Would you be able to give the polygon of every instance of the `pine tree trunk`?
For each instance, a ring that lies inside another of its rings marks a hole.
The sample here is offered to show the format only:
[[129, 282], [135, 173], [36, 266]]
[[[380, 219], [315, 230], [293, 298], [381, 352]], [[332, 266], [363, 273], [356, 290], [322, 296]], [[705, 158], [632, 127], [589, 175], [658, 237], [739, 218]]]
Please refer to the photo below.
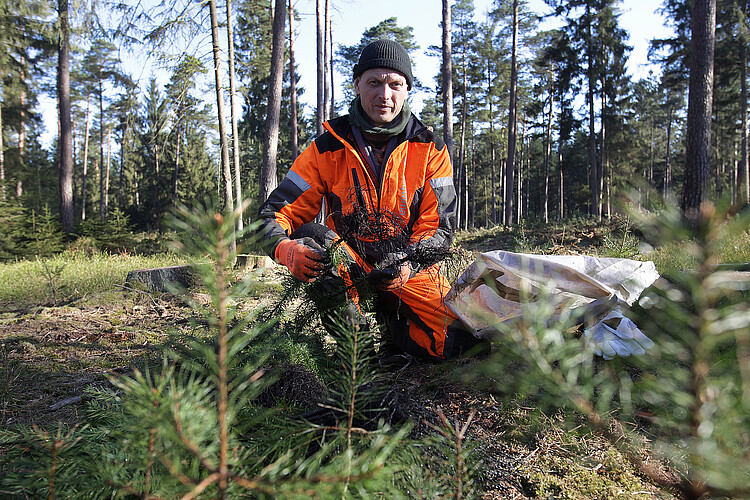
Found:
[[[605, 90], [606, 86], [604, 81], [602, 81], [601, 108], [601, 115], [600, 152], [598, 188], [599, 196], [598, 206], [599, 208], [599, 218], [601, 219], [604, 209], [604, 184], [607, 173], [607, 169], [606, 169], [608, 160], [607, 153], [607, 143], [608, 139], [607, 132], [607, 103]], [[607, 211], [607, 217], [609, 214]]]
[[328, 114], [328, 119], [334, 118], [335, 112], [335, 101], [334, 94], [335, 86], [334, 81], [335, 71], [333, 63], [333, 51], [332, 28], [332, 22], [329, 10], [331, 0], [326, 0], [326, 28], [328, 44], [328, 56], [327, 60], [329, 69], [327, 73], [328, 77], [328, 87], [330, 95], [329, 103], [330, 103]]
[[100, 194], [100, 198], [99, 203], [100, 207], [100, 217], [103, 222], [106, 218], [105, 200], [106, 196], [105, 191], [105, 169], [104, 146], [104, 125], [103, 102], [103, 82], [102, 67], [99, 70], [99, 79], [98, 83], [99, 87], [99, 100], [100, 122], [99, 136], [100, 142], [99, 174]]
[[488, 80], [488, 91], [487, 95], [488, 109], [488, 117], [490, 128], [490, 156], [491, 178], [491, 191], [492, 205], [491, 219], [492, 223], [496, 223], [497, 206], [496, 193], [495, 160], [494, 120], [492, 105], [492, 86], [491, 61], [488, 60], [488, 72], [487, 76]]
[[239, 213], [237, 224], [237, 230], [242, 231], [244, 227], [242, 209], [243, 197], [241, 183], [240, 158], [240, 152], [238, 126], [237, 107], [239, 104], [236, 97], [235, 78], [234, 49], [232, 19], [232, 9], [231, 0], [226, 0], [227, 22], [228, 57], [229, 69], [230, 95], [230, 110], [232, 133], [232, 150], [234, 173], [234, 183], [235, 189], [236, 209]]
[[748, 100], [747, 77], [747, 44], [749, 43], [747, 35], [747, 28], [742, 30], [744, 36], [740, 37], [740, 74], [741, 94], [740, 98], [741, 114], [741, 154], [739, 164], [737, 179], [737, 184], [738, 202], [742, 204], [746, 203], [750, 201], [750, 163], [748, 155]]
[[221, 80], [219, 36], [218, 31], [218, 18], [215, 0], [208, 0], [211, 21], [215, 83], [215, 87], [217, 99], [218, 122], [221, 156], [221, 168], [224, 193], [224, 208], [225, 212], [233, 211], [234, 203], [232, 185], [232, 177], [228, 153], [225, 112], [222, 81]]
[[[508, 152], [506, 164], [505, 181], [505, 215], [504, 224], [510, 227], [513, 223], [513, 211], [515, 162], [517, 127], [517, 74], [518, 70], [517, 66], [518, 44], [518, 0], [514, 0], [513, 3], [511, 72], [508, 128]], [[519, 199], [519, 209], [521, 200]]]
[[105, 217], [108, 213], [108, 199], [110, 179], [110, 173], [111, 145], [111, 128], [108, 128], [107, 133], [107, 147], [106, 170], [104, 190], [104, 209]]
[[324, 96], [323, 100], [324, 114], [324, 121], [330, 120], [331, 116], [331, 66], [330, 62], [331, 58], [330, 33], [330, 0], [325, 0], [324, 11]]
[[58, 13], [60, 36], [58, 51], [57, 86], [58, 108], [59, 119], [58, 160], [60, 211], [61, 222], [64, 232], [69, 234], [73, 231], [74, 220], [73, 187], [72, 118], [71, 120], [69, 40], [70, 33], [68, 11], [68, 0], [58, 0]]
[[82, 177], [81, 200], [81, 221], [86, 220], [87, 183], [88, 159], [90, 128], [90, 94], [87, 94], [87, 102], [86, 119], [84, 137], [84, 145], [83, 158]]
[[[2, 129], [2, 106], [0, 102], [0, 198], [4, 203], [6, 200], [5, 174], [4, 155], [4, 147]], [[0, 99], [2, 96], [2, 87], [0, 81]]]
[[559, 189], [558, 196], [559, 201], [558, 212], [558, 219], [560, 220], [564, 219], [564, 211], [565, 207], [564, 202], [564, 181], [563, 162], [562, 143], [560, 143], [558, 150]]
[[544, 166], [545, 170], [543, 201], [543, 219], [545, 223], [549, 223], [549, 201], [550, 169], [551, 151], [552, 129], [553, 97], [552, 89], [550, 89], [549, 100], [549, 109], [546, 122], [545, 141]]
[[182, 119], [183, 113], [182, 109], [183, 105], [181, 101], [180, 103], [178, 113], [176, 126], [177, 130], [176, 133], [176, 139], [175, 164], [173, 180], [173, 206], [176, 207], [178, 198], [178, 188], [179, 172], [181, 152], [182, 130]]
[[123, 212], [124, 177], [125, 160], [127, 155], [127, 149], [126, 140], [128, 129], [127, 119], [124, 126], [121, 139], [120, 150], [120, 167], [118, 175], [117, 205], [119, 211]]
[[292, 159], [296, 159], [298, 155], [298, 133], [297, 98], [295, 64], [294, 43], [294, 12], [292, 0], [289, 0], [288, 10], [289, 12], [289, 41], [290, 73], [291, 105], [291, 137]]
[[285, 0], [276, 0], [275, 13], [273, 21], [273, 42], [269, 91], [268, 111], [264, 141], [264, 153], [260, 184], [260, 201], [264, 201], [277, 185], [277, 156], [281, 98], [283, 70], [283, 61], [285, 26]]
[[695, 221], [700, 203], [707, 197], [710, 172], [711, 129], [714, 47], [716, 19], [716, 0], [694, 0], [691, 25], [692, 35], [690, 47], [690, 71], [685, 161], [685, 175], [681, 203], [681, 209], [688, 220]]
[[671, 169], [671, 152], [672, 118], [672, 111], [670, 107], [667, 112], [667, 122], [666, 141], [665, 164], [663, 193], [661, 194], [666, 195], [671, 189], [672, 178]]
[[[472, 193], [476, 193], [476, 161], [475, 163], [476, 155], [476, 144], [474, 132], [472, 126], [472, 135], [471, 142], [472, 146], [471, 165], [471, 178], [470, 185]], [[472, 229], [476, 227], [476, 200], [477, 196], [471, 196], [471, 209], [470, 213], [471, 227]]]
[[444, 106], [443, 111], [443, 129], [444, 140], [451, 158], [453, 158], [453, 144], [454, 140], [453, 127], [453, 93], [452, 70], [451, 7], [450, 0], [442, 0], [442, 80], [443, 102]]
[[460, 129], [460, 147], [457, 164], [458, 168], [458, 183], [457, 188], [458, 194], [457, 198], [458, 202], [458, 216], [457, 227], [467, 228], [468, 210], [466, 192], [466, 177], [465, 154], [467, 111], [467, 97], [466, 52], [464, 48], [462, 56], [462, 77], [463, 81], [462, 92], [461, 122]]
[[156, 132], [154, 140], [154, 153], [155, 175], [153, 181], [154, 187], [154, 191], [150, 201], [152, 216], [157, 220], [161, 211], [161, 200], [160, 196], [161, 192], [160, 171], [161, 171], [160, 164], [161, 156], [158, 141], [158, 132]]
[[597, 161], [598, 157], [596, 145], [595, 120], [595, 113], [594, 102], [596, 79], [594, 74], [595, 70], [593, 39], [592, 26], [593, 22], [590, 3], [588, 0], [586, 6], [587, 31], [588, 35], [587, 48], [587, 55], [588, 67], [587, 71], [588, 89], [587, 95], [589, 107], [589, 136], [588, 140], [589, 180], [591, 191], [591, 206], [590, 213], [600, 219], [601, 213], [599, 202], [600, 198], [599, 191], [599, 174]]
[[[19, 100], [19, 115], [18, 148], [19, 160], [22, 174], [26, 169], [25, 161], [26, 131], [25, 113], [26, 99], [26, 90], [22, 87], [20, 91]], [[16, 195], [20, 206], [23, 193], [23, 182], [20, 174], [17, 182]], [[26, 77], [24, 67], [26, 62], [25, 57], [21, 56], [20, 61], [21, 62], [20, 75], [21, 79], [25, 81]]]
[[323, 0], [316, 0], [316, 6], [317, 50], [316, 54], [317, 68], [317, 105], [316, 114], [317, 136], [323, 134], [323, 124], [326, 115], [325, 106], [325, 82], [326, 78], [324, 50], [325, 41], [324, 36], [324, 11]]

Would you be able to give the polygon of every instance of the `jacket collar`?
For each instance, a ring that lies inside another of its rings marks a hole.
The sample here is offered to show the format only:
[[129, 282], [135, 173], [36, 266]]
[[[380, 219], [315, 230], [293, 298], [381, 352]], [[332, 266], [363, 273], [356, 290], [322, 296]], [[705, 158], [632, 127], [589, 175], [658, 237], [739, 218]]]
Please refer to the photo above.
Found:
[[[330, 120], [324, 123], [324, 127], [328, 129], [341, 140], [344, 140], [351, 135], [350, 132], [352, 127], [349, 121], [348, 115], [344, 115]], [[427, 128], [421, 121], [412, 114], [403, 132], [397, 136], [399, 144], [409, 140], [425, 132]]]

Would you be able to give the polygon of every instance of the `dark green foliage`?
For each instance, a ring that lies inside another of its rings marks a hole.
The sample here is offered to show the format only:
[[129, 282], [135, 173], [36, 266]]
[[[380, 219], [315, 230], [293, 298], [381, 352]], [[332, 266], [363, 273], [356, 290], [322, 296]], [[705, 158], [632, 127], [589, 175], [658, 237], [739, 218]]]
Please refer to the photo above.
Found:
[[0, 200], [0, 235], [0, 259], [7, 260], [24, 254], [24, 247], [23, 243], [26, 237], [26, 214], [23, 208], [13, 203], [4, 202]]
[[111, 252], [122, 251], [132, 247], [133, 243], [133, 236], [132, 229], [129, 222], [129, 217], [118, 209], [114, 209], [106, 220], [102, 221], [99, 217], [93, 217], [81, 223], [77, 229], [77, 233], [82, 236], [89, 238], [100, 251]]
[[246, 296], [252, 285], [252, 279], [232, 284], [228, 266], [232, 259], [228, 244], [234, 237], [237, 212], [225, 217], [210, 206], [191, 209], [180, 207], [180, 218], [173, 224], [183, 234], [175, 245], [189, 256], [203, 262], [195, 267], [212, 301], [204, 307], [190, 300], [206, 328], [163, 362], [161, 368], [137, 371], [131, 376], [111, 379], [115, 389], [93, 393], [85, 426], [48, 431], [39, 429], [14, 429], [0, 432], [0, 446], [7, 451], [0, 460], [0, 491], [30, 496], [97, 498], [124, 495], [175, 497], [191, 493], [202, 498], [249, 496], [260, 498], [298, 498], [311, 496], [365, 498], [394, 489], [386, 460], [408, 430], [394, 431], [379, 423], [367, 431], [355, 425], [362, 420], [370, 360], [367, 346], [368, 332], [348, 329], [343, 323], [340, 350], [336, 358], [342, 364], [334, 377], [338, 382], [330, 403], [335, 418], [324, 426], [299, 420], [291, 424], [259, 407], [255, 402], [263, 388], [273, 381], [263, 367], [267, 353], [249, 349], [260, 329], [232, 303]]
[[0, 260], [8, 260], [20, 258], [30, 258], [35, 256], [46, 257], [56, 254], [64, 249], [65, 237], [56, 215], [46, 205], [41, 212], [34, 209], [25, 209], [18, 205], [0, 202], [0, 256]]
[[46, 205], [42, 212], [38, 213], [34, 210], [31, 211], [31, 222], [30, 233], [28, 237], [27, 250], [27, 254], [43, 257], [48, 257], [61, 252], [64, 248], [64, 243], [65, 237], [58, 219]]

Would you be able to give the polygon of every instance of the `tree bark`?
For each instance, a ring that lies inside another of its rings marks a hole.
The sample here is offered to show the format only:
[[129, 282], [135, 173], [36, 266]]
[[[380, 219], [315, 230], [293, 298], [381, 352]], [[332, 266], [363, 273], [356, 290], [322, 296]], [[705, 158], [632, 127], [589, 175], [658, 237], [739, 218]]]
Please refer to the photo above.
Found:
[[458, 217], [457, 226], [467, 230], [468, 208], [468, 199], [466, 185], [466, 180], [467, 170], [465, 165], [466, 151], [465, 152], [466, 142], [467, 108], [467, 83], [466, 52], [464, 43], [464, 48], [462, 52], [462, 81], [463, 79], [462, 92], [461, 121], [460, 130], [460, 146], [457, 165], [458, 171], [458, 183], [457, 187], [458, 193]]
[[600, 198], [599, 191], [599, 180], [598, 157], [596, 144], [594, 99], [596, 82], [592, 26], [593, 22], [590, 2], [587, 0], [586, 7], [587, 37], [587, 61], [588, 65], [587, 72], [588, 88], [587, 95], [589, 107], [589, 135], [588, 142], [589, 146], [588, 150], [589, 170], [589, 183], [591, 191], [591, 206], [590, 213], [600, 219], [601, 213], [599, 202]]
[[325, 0], [324, 11], [324, 95], [323, 101], [324, 111], [324, 121], [330, 120], [332, 115], [330, 110], [332, 109], [331, 104], [331, 66], [330, 62], [331, 58], [330, 33], [330, 0]]
[[491, 174], [492, 206], [491, 221], [496, 224], [497, 204], [496, 195], [497, 191], [496, 187], [495, 164], [495, 151], [494, 128], [494, 120], [492, 106], [492, 86], [491, 61], [488, 60], [488, 72], [487, 76], [488, 80], [488, 91], [487, 95], [488, 109], [488, 117], [490, 128], [490, 152]]
[[316, 114], [317, 136], [323, 134], [323, 123], [325, 120], [325, 82], [326, 78], [324, 50], [325, 41], [324, 36], [324, 12], [323, 0], [316, 0], [316, 30], [317, 50], [316, 54], [317, 68], [317, 105]]
[[104, 146], [104, 124], [103, 101], [103, 80], [102, 69], [100, 66], [99, 71], [99, 79], [98, 83], [99, 89], [99, 100], [100, 122], [99, 136], [100, 140], [99, 176], [100, 192], [100, 198], [99, 202], [100, 210], [100, 217], [103, 222], [106, 218], [106, 203], [105, 180], [105, 169]]
[[289, 4], [288, 8], [289, 14], [289, 39], [290, 69], [291, 108], [291, 136], [292, 158], [295, 159], [298, 155], [298, 133], [297, 98], [295, 64], [294, 51], [294, 12], [292, 0], [289, 0]]
[[83, 155], [81, 199], [81, 221], [86, 220], [87, 183], [88, 159], [88, 155], [90, 132], [90, 94], [87, 94], [87, 101], [86, 120], [84, 136], [84, 148]]
[[601, 116], [600, 120], [601, 124], [600, 141], [599, 182], [598, 180], [599, 196], [598, 202], [599, 212], [599, 218], [601, 219], [603, 213], [609, 216], [608, 210], [605, 211], [604, 196], [605, 188], [605, 180], [608, 174], [607, 168], [608, 166], [607, 143], [608, 139], [607, 133], [607, 112], [606, 85], [603, 77], [602, 81], [601, 104]]
[[68, 7], [69, 8], [68, 0], [58, 0], [58, 16], [60, 28], [60, 38], [58, 50], [57, 89], [59, 125], [58, 152], [58, 162], [60, 213], [61, 223], [65, 233], [69, 234], [73, 231], [74, 219], [73, 192], [72, 184], [73, 178], [72, 131], [70, 88], [70, 33]]
[[[506, 162], [505, 183], [505, 211], [504, 224], [510, 227], [513, 223], [514, 179], [515, 169], [515, 160], [517, 133], [517, 77], [518, 69], [517, 65], [518, 45], [518, 0], [513, 0], [512, 37], [511, 72], [508, 127], [508, 153]], [[519, 209], [521, 200], [519, 199]]]
[[269, 86], [269, 96], [265, 135], [264, 140], [264, 153], [260, 184], [260, 199], [262, 203], [277, 185], [277, 156], [281, 98], [283, 70], [283, 60], [285, 17], [285, 0], [276, 0], [275, 14], [273, 21], [273, 42], [270, 79]]
[[331, 0], [326, 0], [326, 29], [327, 35], [328, 56], [327, 60], [329, 69], [327, 73], [328, 75], [328, 87], [330, 96], [329, 103], [328, 119], [334, 118], [335, 113], [335, 100], [334, 93], [335, 87], [334, 80], [335, 72], [333, 62], [333, 51], [332, 28], [332, 23], [331, 16], [329, 11]]
[[442, 85], [444, 109], [443, 110], [443, 129], [444, 140], [451, 158], [453, 158], [453, 143], [454, 139], [453, 128], [453, 94], [452, 71], [451, 10], [450, 0], [442, 0]]
[[545, 223], [549, 223], [549, 195], [550, 173], [551, 148], [552, 134], [552, 117], [554, 100], [553, 102], [553, 92], [550, 88], [549, 101], [549, 109], [546, 122], [545, 139], [544, 164], [545, 174], [544, 181], [543, 204], [543, 219]]
[[667, 114], [666, 145], [665, 158], [665, 167], [663, 179], [663, 195], [666, 195], [671, 189], [672, 180], [671, 165], [671, 151], [672, 129], [672, 109], [668, 107]]
[[[4, 158], [4, 147], [2, 129], [2, 107], [0, 103], [0, 198], [3, 202], [6, 201], [5, 173]], [[2, 96], [2, 88], [0, 85], [0, 99]]]
[[714, 47], [716, 19], [716, 0], [693, 0], [693, 6], [691, 24], [692, 35], [690, 47], [690, 71], [685, 162], [685, 175], [681, 203], [682, 214], [690, 221], [695, 221], [698, 216], [698, 208], [707, 195], [710, 170], [711, 129]]
[[173, 206], [177, 207], [179, 173], [181, 149], [182, 133], [182, 120], [183, 110], [182, 112], [183, 104], [181, 99], [178, 108], [178, 113], [176, 127], [177, 128], [176, 135], [175, 158], [175, 166], [173, 180]]
[[[127, 119], [125, 121], [121, 138], [120, 151], [120, 166], [118, 174], [117, 204], [118, 211], [123, 211], [124, 171], [127, 153], [127, 145], [126, 140], [128, 128]], [[179, 143], [178, 145], [178, 151], [179, 149]]]
[[227, 31], [228, 53], [230, 92], [230, 110], [232, 133], [232, 150], [234, 173], [234, 180], [236, 204], [236, 209], [239, 214], [237, 222], [237, 230], [242, 231], [244, 227], [242, 212], [242, 194], [240, 164], [240, 154], [237, 111], [237, 104], [235, 82], [234, 47], [233, 37], [232, 16], [232, 9], [231, 0], [226, 0], [227, 20]]
[[741, 114], [741, 154], [738, 171], [737, 184], [738, 201], [741, 205], [750, 201], [750, 163], [748, 155], [748, 100], [747, 77], [747, 45], [749, 42], [747, 34], [747, 29], [743, 26], [741, 33], [744, 35], [740, 37], [740, 74], [741, 94], [740, 98]]
[[110, 181], [110, 173], [111, 145], [111, 128], [108, 128], [107, 133], [107, 148], [106, 169], [104, 189], [104, 211], [105, 215], [108, 214], [108, 197]]
[[[20, 163], [21, 171], [25, 173], [26, 167], [24, 157], [26, 142], [26, 119], [25, 115], [26, 97], [26, 92], [23, 86], [21, 87], [19, 98], [20, 105], [19, 110], [18, 148], [18, 154]], [[21, 198], [23, 194], [23, 183], [22, 178], [19, 174], [17, 181], [16, 194], [19, 205], [22, 205]], [[25, 69], [26, 59], [22, 55], [20, 59], [21, 66], [20, 71], [21, 71], [20, 76], [22, 80], [26, 79]], [[37, 166], [37, 171], [38, 173], [39, 166]]]
[[234, 204], [232, 186], [232, 178], [228, 155], [228, 144], [227, 142], [225, 112], [223, 94], [223, 89], [221, 80], [219, 39], [218, 30], [218, 18], [215, 0], [208, 0], [211, 21], [215, 83], [217, 102], [218, 123], [221, 155], [221, 168], [224, 191], [224, 208], [225, 212], [229, 212], [233, 210]]

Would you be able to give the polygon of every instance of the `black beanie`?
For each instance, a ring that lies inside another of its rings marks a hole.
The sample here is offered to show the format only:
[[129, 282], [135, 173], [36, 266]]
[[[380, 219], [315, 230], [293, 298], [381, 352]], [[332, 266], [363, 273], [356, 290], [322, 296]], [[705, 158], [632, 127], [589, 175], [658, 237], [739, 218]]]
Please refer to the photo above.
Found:
[[381, 39], [370, 43], [363, 49], [358, 62], [354, 67], [353, 72], [353, 78], [355, 79], [363, 74], [366, 70], [376, 68], [385, 68], [397, 71], [403, 75], [406, 79], [409, 89], [412, 87], [413, 79], [411, 68], [411, 63], [407, 52], [400, 43], [386, 39]]

